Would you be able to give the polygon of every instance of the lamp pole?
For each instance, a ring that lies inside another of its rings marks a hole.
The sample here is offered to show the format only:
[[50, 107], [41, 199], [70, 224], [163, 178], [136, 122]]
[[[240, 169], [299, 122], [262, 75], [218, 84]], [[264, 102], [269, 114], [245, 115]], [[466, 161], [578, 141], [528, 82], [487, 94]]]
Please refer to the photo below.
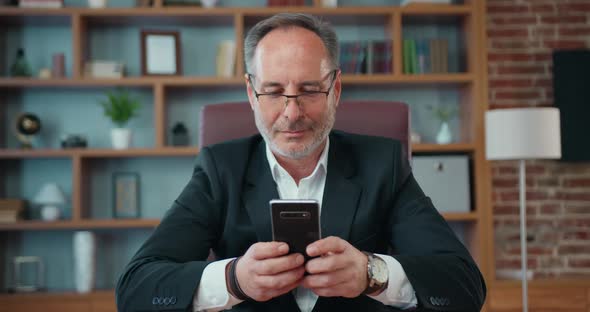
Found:
[[519, 181], [520, 217], [520, 232], [521, 254], [521, 266], [522, 270], [521, 274], [522, 282], [522, 290], [523, 312], [528, 312], [528, 295], [527, 264], [527, 244], [526, 221], [526, 171], [525, 160], [521, 159], [519, 164], [520, 168], [519, 173]]

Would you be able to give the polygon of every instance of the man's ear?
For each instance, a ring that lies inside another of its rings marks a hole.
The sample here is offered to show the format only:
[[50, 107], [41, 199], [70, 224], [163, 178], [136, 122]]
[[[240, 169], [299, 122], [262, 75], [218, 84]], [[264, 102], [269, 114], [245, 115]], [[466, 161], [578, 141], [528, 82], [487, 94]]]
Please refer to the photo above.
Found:
[[253, 91], [253, 87], [250, 82], [250, 80], [248, 74], [245, 74], [244, 76], [247, 90], [247, 94], [249, 101], [251, 109], [254, 110], [255, 100], [255, 96]]
[[333, 89], [335, 99], [335, 103], [336, 107], [338, 106], [341, 94], [342, 89], [341, 78], [341, 72], [339, 69], [336, 74]]

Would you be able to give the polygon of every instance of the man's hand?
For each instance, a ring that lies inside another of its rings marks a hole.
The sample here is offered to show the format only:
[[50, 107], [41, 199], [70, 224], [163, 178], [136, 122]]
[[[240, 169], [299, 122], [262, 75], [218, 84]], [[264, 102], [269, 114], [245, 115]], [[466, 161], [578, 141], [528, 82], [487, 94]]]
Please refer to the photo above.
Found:
[[337, 296], [352, 298], [359, 296], [367, 288], [367, 266], [368, 260], [367, 256], [346, 241], [337, 237], [332, 236], [317, 241], [309, 245], [306, 250], [308, 255], [312, 257], [322, 256], [308, 261], [305, 266], [306, 270], [309, 274], [303, 280], [302, 286], [310, 289], [318, 296], [330, 297]]
[[287, 243], [275, 242], [260, 242], [252, 245], [237, 263], [236, 272], [238, 283], [245, 294], [257, 301], [266, 301], [290, 291], [299, 285], [305, 272], [304, 264], [304, 257], [300, 254], [295, 254], [287, 255], [289, 249]]

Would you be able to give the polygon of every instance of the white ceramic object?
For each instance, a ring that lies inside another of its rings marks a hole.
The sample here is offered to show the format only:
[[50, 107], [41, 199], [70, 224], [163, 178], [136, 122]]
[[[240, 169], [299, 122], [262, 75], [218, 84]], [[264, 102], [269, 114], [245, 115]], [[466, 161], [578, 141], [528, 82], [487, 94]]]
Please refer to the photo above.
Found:
[[55, 221], [59, 219], [61, 214], [60, 208], [54, 205], [43, 205], [41, 209], [41, 216], [42, 220], [47, 221]]
[[207, 8], [211, 8], [215, 7], [218, 1], [219, 0], [201, 0], [203, 7]]
[[321, 3], [322, 7], [331, 8], [336, 8], [338, 3], [338, 1], [336, 0], [322, 0]]
[[95, 272], [96, 239], [94, 233], [87, 231], [78, 231], [74, 233], [73, 240], [75, 283], [75, 288], [78, 293], [89, 293], [94, 288]]
[[88, 6], [91, 8], [105, 8], [107, 5], [107, 0], [88, 0]]
[[111, 135], [112, 147], [115, 149], [124, 149], [128, 148], [131, 144], [132, 138], [132, 133], [130, 129], [124, 128], [115, 128], [111, 129]]
[[450, 130], [449, 126], [447, 122], [443, 122], [436, 137], [436, 143], [441, 144], [447, 144], [451, 143], [452, 139], [452, 134]]

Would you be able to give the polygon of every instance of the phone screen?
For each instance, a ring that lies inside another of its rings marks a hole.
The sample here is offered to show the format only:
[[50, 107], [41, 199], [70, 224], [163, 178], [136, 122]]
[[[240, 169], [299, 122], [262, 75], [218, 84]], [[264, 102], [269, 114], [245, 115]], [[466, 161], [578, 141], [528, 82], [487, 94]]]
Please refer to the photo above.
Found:
[[319, 205], [317, 201], [313, 200], [270, 200], [270, 209], [271, 215], [273, 240], [276, 241], [286, 242], [289, 246], [290, 253], [300, 253], [304, 256], [306, 261], [310, 259], [305, 252], [307, 246], [313, 242], [321, 238], [319, 211]]

